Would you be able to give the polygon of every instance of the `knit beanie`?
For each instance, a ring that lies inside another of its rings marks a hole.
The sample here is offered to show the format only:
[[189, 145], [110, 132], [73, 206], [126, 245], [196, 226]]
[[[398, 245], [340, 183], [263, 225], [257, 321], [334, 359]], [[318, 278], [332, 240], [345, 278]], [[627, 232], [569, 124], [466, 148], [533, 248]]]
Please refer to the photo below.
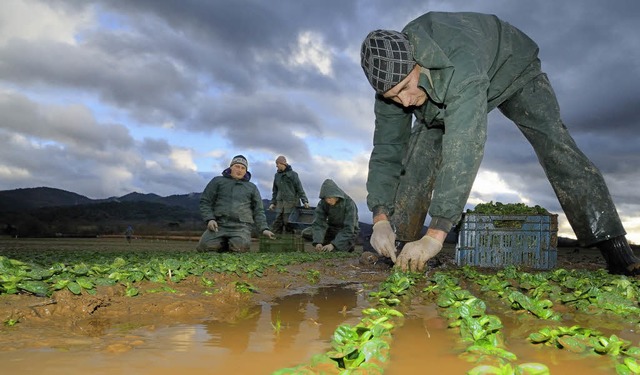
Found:
[[230, 163], [230, 166], [232, 166], [235, 164], [240, 164], [244, 165], [248, 170], [248, 162], [246, 158], [242, 155], [238, 155], [234, 156]]
[[367, 35], [362, 44], [361, 53], [361, 65], [368, 80], [376, 92], [382, 94], [389, 90], [403, 80], [411, 71], [415, 65], [415, 61], [413, 57], [412, 47], [405, 34], [391, 30], [374, 30]]
[[275, 161], [276, 163], [281, 164], [287, 165], [287, 160], [285, 156], [281, 155], [277, 157]]

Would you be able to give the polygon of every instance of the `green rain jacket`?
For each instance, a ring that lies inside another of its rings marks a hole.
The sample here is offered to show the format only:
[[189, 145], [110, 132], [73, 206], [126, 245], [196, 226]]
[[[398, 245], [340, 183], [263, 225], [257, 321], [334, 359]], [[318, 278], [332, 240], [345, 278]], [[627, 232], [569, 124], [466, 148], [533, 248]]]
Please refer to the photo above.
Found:
[[243, 179], [237, 180], [231, 177], [229, 167], [223, 171], [221, 176], [217, 176], [212, 179], [205, 188], [201, 196], [199, 206], [201, 215], [205, 223], [212, 219], [218, 221], [221, 226], [226, 222], [239, 222], [247, 224], [255, 224], [256, 228], [261, 232], [268, 229], [263, 203], [260, 193], [256, 185], [250, 182], [251, 175], [248, 171]]
[[429, 212], [432, 218], [431, 227], [448, 231], [458, 222], [469, 195], [483, 156], [487, 127], [487, 114], [542, 72], [537, 64], [538, 46], [521, 31], [492, 15], [473, 13], [451, 13], [429, 12], [409, 23], [403, 30], [413, 46], [415, 60], [422, 68], [419, 84], [427, 93], [428, 99], [422, 106], [406, 109], [376, 94], [375, 103], [375, 130], [367, 184], [368, 192], [367, 203], [370, 211], [392, 213], [394, 196], [402, 168], [402, 162], [409, 139], [414, 115], [419, 125], [445, 127], [442, 142], [442, 162], [436, 180]]
[[297, 206], [302, 202], [302, 204], [309, 203], [298, 175], [288, 164], [283, 172], [278, 171], [275, 175], [272, 190], [272, 198], [270, 203], [276, 205], [276, 211], [279, 212], [289, 213]]
[[[329, 228], [338, 232], [331, 242], [337, 250], [343, 251], [348, 250], [350, 246], [354, 244], [359, 231], [358, 212], [355, 202], [331, 179], [326, 179], [321, 186], [319, 197], [321, 198], [314, 212], [314, 219], [312, 226], [313, 244], [322, 243]], [[333, 206], [327, 204], [323, 199], [327, 197], [335, 197], [339, 198], [338, 202]]]

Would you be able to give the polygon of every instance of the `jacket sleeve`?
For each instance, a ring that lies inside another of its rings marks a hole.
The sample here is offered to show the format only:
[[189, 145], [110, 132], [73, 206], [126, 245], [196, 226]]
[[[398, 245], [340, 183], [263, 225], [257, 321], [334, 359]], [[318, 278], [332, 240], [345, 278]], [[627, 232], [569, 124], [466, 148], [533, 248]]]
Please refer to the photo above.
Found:
[[270, 203], [271, 204], [275, 205], [278, 191], [277, 183], [277, 173], [274, 177], [274, 179], [272, 187], [272, 197]]
[[300, 200], [301, 201], [303, 205], [304, 204], [308, 203], [308, 199], [307, 198], [300, 179], [298, 174], [296, 172], [295, 177], [295, 191], [296, 195]]
[[487, 133], [487, 92], [489, 85], [488, 77], [480, 76], [472, 76], [459, 84], [457, 90], [450, 90], [446, 102], [446, 109], [444, 115], [445, 131], [442, 148], [442, 163], [436, 179], [433, 195], [429, 212], [432, 218], [432, 226], [437, 229], [448, 231], [459, 221], [463, 210], [468, 198], [482, 160]]
[[312, 223], [312, 243], [315, 247], [316, 244], [322, 244], [327, 231], [328, 225], [326, 209], [326, 203], [320, 201], [314, 211], [314, 219]]
[[269, 229], [266, 219], [266, 214], [265, 216], [264, 208], [261, 196], [257, 186], [254, 185], [254, 191], [252, 195], [252, 202], [253, 218], [256, 228], [261, 232], [265, 230]]
[[345, 205], [345, 212], [343, 226], [341, 230], [337, 233], [336, 237], [331, 241], [337, 250], [348, 250], [348, 248], [351, 243], [355, 243], [355, 238], [357, 235], [358, 221], [357, 208], [355, 204], [352, 200], [344, 201]]
[[392, 213], [394, 198], [402, 168], [402, 163], [407, 147], [411, 131], [412, 113], [391, 102], [384, 101], [380, 96], [376, 96], [374, 109], [375, 117], [375, 127], [373, 141], [373, 149], [370, 157], [368, 177], [366, 185], [368, 193], [367, 200], [368, 209], [372, 211], [382, 207], [387, 213]]
[[208, 183], [203, 192], [200, 199], [199, 208], [201, 216], [205, 223], [210, 220], [215, 219], [214, 206], [217, 200], [218, 180], [214, 178]]

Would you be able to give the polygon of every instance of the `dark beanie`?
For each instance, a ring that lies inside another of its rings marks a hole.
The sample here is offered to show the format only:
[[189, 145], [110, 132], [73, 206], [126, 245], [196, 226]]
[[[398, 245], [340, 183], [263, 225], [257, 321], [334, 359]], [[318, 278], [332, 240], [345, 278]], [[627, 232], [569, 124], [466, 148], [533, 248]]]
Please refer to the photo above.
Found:
[[248, 162], [246, 158], [242, 155], [238, 155], [234, 156], [230, 163], [230, 166], [232, 166], [235, 164], [240, 164], [244, 165], [248, 170]]
[[415, 65], [415, 61], [413, 57], [412, 47], [405, 34], [391, 30], [374, 30], [368, 34], [362, 44], [361, 53], [361, 65], [368, 80], [377, 93], [383, 94], [403, 80], [411, 71]]

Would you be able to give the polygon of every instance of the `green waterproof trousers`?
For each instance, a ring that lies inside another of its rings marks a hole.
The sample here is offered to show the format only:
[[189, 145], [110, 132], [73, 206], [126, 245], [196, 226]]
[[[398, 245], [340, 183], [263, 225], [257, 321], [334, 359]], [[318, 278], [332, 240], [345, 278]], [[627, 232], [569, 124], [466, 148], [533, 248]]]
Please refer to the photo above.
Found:
[[[546, 74], [541, 73], [498, 107], [503, 114], [515, 123], [532, 146], [548, 178], [566, 216], [579, 241], [586, 247], [608, 239], [626, 234], [603, 177], [595, 165], [580, 151], [561, 119], [558, 102]], [[396, 229], [396, 234], [399, 241], [413, 241], [419, 238], [430, 203], [435, 178], [441, 159], [442, 129], [417, 124], [412, 134], [394, 204], [394, 213], [391, 220]]]
[[236, 252], [250, 252], [252, 224], [230, 221], [218, 221], [218, 232], [207, 230], [204, 231], [196, 248], [197, 251], [202, 252], [212, 251], [217, 252], [231, 251]]

